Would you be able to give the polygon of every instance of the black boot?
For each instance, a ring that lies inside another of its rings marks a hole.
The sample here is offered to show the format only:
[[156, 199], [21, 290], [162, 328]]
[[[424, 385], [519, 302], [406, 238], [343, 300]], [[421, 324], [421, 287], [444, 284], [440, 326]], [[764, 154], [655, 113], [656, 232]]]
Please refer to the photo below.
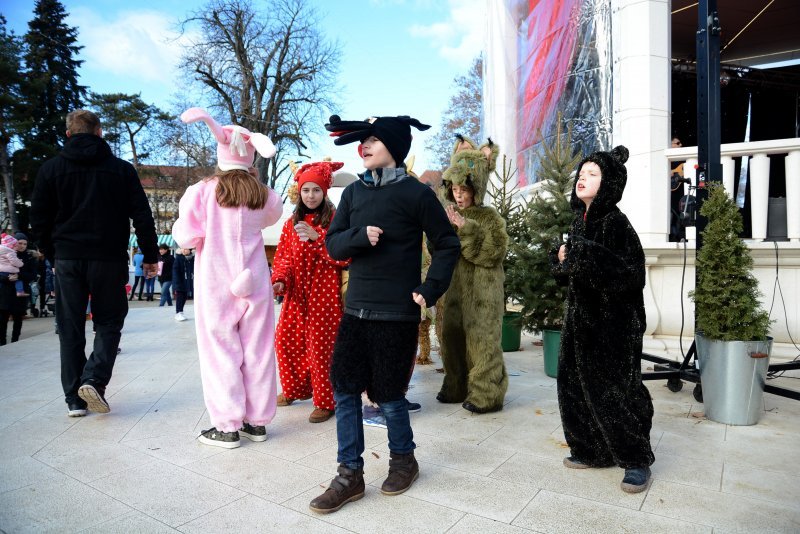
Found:
[[413, 483], [418, 478], [419, 470], [418, 464], [412, 452], [408, 454], [398, 454], [390, 451], [389, 473], [387, 479], [382, 483], [381, 492], [386, 495], [397, 495], [402, 493], [409, 489]]
[[365, 490], [365, 485], [363, 477], [363, 469], [350, 469], [341, 463], [337, 470], [338, 475], [332, 480], [328, 489], [321, 495], [312, 500], [309, 506], [312, 511], [320, 513], [329, 513], [337, 511], [349, 502], [358, 500], [363, 497]]

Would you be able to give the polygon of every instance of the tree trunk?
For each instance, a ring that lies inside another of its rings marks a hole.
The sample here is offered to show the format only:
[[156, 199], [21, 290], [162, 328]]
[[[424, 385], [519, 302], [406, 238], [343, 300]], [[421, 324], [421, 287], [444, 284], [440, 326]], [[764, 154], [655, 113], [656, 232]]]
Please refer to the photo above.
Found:
[[9, 165], [8, 150], [8, 144], [4, 140], [0, 146], [0, 173], [2, 174], [4, 182], [6, 203], [12, 232], [19, 232], [18, 223], [14, 200], [15, 196], [14, 192], [13, 179]]

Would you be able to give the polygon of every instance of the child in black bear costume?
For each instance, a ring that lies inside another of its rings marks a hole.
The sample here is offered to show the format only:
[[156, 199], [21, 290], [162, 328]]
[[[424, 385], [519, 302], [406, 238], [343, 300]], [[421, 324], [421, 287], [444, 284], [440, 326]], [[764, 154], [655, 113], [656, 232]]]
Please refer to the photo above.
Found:
[[562, 335], [558, 374], [558, 393], [563, 429], [571, 454], [564, 462], [565, 467], [580, 469], [618, 465], [626, 471], [620, 488], [629, 493], [644, 491], [650, 482], [650, 466], [654, 460], [649, 438], [653, 413], [651, 398], [641, 379], [642, 338], [646, 322], [643, 295], [645, 280], [644, 256], [638, 236], [627, 218], [616, 205], [621, 200], [627, 177], [625, 166], [629, 151], [621, 145], [609, 152], [595, 152], [580, 163], [570, 202], [576, 214], [566, 243], [550, 253], [554, 276], [569, 287]]
[[[366, 172], [345, 189], [326, 237], [326, 244], [330, 257], [337, 260], [352, 258], [345, 308], [336, 339], [331, 369], [337, 427], [339, 473], [325, 492], [310, 503], [311, 510], [321, 513], [335, 512], [347, 503], [361, 498], [364, 494], [363, 465], [364, 437], [361, 393], [366, 390], [369, 398], [380, 406], [386, 420], [390, 453], [389, 473], [381, 488], [385, 495], [397, 495], [407, 490], [418, 476], [419, 469], [413, 453], [415, 447], [405, 396], [415, 361], [421, 309], [434, 305], [447, 288], [460, 253], [459, 241], [442, 206], [431, 188], [408, 175], [403, 163], [411, 144], [410, 126], [423, 130], [429, 127], [410, 117], [380, 117], [362, 121], [342, 121], [334, 115], [325, 127], [336, 136], [337, 146], [357, 141]], [[422, 236], [424, 231], [435, 250], [424, 282], [420, 284]]]

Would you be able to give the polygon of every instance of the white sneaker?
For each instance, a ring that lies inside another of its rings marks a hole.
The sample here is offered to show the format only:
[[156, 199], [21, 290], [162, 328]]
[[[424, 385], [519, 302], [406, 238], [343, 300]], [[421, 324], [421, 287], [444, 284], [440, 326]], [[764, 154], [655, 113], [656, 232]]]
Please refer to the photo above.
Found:
[[180, 313], [176, 313], [175, 318], [176, 321], [182, 322], [187, 320], [187, 319], [183, 313], [184, 312], [178, 312]]

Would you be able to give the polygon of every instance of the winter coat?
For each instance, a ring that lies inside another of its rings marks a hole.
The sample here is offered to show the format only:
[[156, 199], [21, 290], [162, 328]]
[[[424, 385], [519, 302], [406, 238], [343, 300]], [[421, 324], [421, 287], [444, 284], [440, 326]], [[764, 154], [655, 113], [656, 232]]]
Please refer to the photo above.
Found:
[[135, 268], [134, 275], [137, 276], [144, 276], [143, 264], [144, 262], [144, 255], [140, 253], [135, 253], [133, 260], [134, 270]]
[[159, 283], [163, 284], [163, 283], [167, 282], [172, 281], [173, 272], [174, 256], [168, 252], [165, 254], [159, 255], [159, 261], [162, 262], [161, 271], [158, 277]]
[[[460, 249], [458, 240], [436, 195], [429, 187], [408, 176], [403, 168], [387, 168], [376, 174], [376, 180], [370, 170], [345, 188], [326, 237], [326, 243], [330, 256], [337, 260], [353, 259], [350, 268], [345, 312], [364, 319], [420, 322], [420, 309], [412, 297], [412, 291], [421, 294], [429, 307], [433, 305], [448, 287]], [[424, 282], [420, 285], [422, 235], [424, 231], [436, 251]], [[376, 246], [371, 245], [366, 234], [366, 226], [376, 226], [384, 230]]]
[[127, 261], [131, 218], [136, 231], [137, 239], [146, 263], [155, 263], [157, 256], [157, 239], [151, 210], [137, 173], [131, 164], [114, 156], [108, 144], [96, 134], [76, 134], [69, 137], [61, 153], [43, 164], [38, 173], [31, 201], [30, 224], [47, 259], [81, 259]]
[[24, 265], [22, 260], [18, 258], [16, 250], [5, 246], [6, 245], [0, 245], [0, 272], [14, 274], [19, 273], [20, 268]]
[[[29, 305], [29, 297], [19, 297], [16, 295], [15, 282], [8, 280], [8, 275], [0, 275], [0, 311], [10, 311], [12, 315], [24, 315]], [[16, 253], [18, 258], [22, 261], [23, 265], [19, 268], [18, 279], [23, 282], [25, 291], [30, 293], [30, 285], [36, 278], [38, 260], [31, 255], [29, 251]]]

